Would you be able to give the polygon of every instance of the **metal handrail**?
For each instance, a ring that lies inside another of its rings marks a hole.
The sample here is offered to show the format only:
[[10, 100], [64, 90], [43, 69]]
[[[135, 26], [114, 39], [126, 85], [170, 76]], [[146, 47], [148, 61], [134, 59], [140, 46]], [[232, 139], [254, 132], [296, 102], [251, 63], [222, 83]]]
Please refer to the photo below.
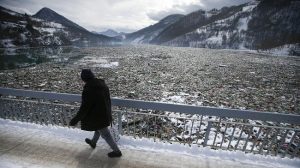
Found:
[[[275, 155], [280, 154], [282, 158], [287, 156], [291, 158], [300, 156], [300, 115], [240, 110], [218, 108], [156, 102], [112, 98], [112, 105], [123, 108], [114, 108], [114, 123], [117, 122], [118, 131], [114, 137], [118, 137], [118, 134], [136, 137], [144, 137], [158, 139], [172, 143], [195, 144], [199, 146], [208, 146], [213, 149], [234, 150], [240, 150], [246, 152], [271, 155]], [[81, 96], [77, 94], [58, 93], [6, 88], [0, 88], [0, 116], [1, 118], [31, 122], [39, 124], [47, 124], [67, 126], [70, 120], [80, 108], [76, 102], [81, 102]], [[164, 112], [179, 112], [171, 115]], [[248, 137], [242, 137], [245, 133]], [[225, 131], [231, 128], [231, 131]]]
[[[300, 125], [300, 115], [280, 113], [274, 112], [264, 112], [245, 110], [231, 109], [211, 107], [198, 106], [181, 104], [173, 104], [167, 103], [146, 101], [115, 98], [112, 98], [112, 105], [117, 106], [134, 108], [143, 109], [150, 109], [155, 110], [177, 112], [189, 114], [206, 115], [212, 116], [233, 118], [246, 119], [256, 120], [277, 122], [293, 124]], [[80, 102], [82, 97], [78, 94], [59, 93], [51, 92], [37, 91], [17, 89], [7, 88], [0, 87], [0, 94], [5, 95], [17, 96], [26, 97], [36, 98], [50, 100], [58, 100], [70, 102]]]

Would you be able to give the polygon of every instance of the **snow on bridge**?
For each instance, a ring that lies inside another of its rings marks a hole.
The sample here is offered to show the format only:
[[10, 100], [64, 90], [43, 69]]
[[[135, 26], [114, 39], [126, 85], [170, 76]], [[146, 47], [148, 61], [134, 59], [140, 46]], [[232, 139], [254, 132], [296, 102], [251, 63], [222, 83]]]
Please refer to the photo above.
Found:
[[172, 144], [168, 144], [160, 142], [154, 142], [149, 139], [136, 139], [123, 135], [118, 143], [123, 153], [123, 157], [112, 159], [105, 156], [110, 150], [107, 144], [101, 139], [98, 143], [97, 148], [93, 150], [84, 142], [84, 138], [93, 136], [91, 132], [85, 132], [78, 129], [54, 126], [47, 126], [8, 120], [0, 119], [0, 168], [20, 168], [28, 167], [32, 168], [47, 167], [51, 168], [68, 167], [86, 168], [101, 167], [143, 167], [147, 168], [154, 167], [172, 167], [207, 168], [212, 167], [225, 168], [244, 167], [248, 168], [255, 167], [265, 168], [300, 167], [300, 159], [292, 159], [269, 156], [246, 154], [240, 151], [229, 151], [213, 150], [208, 148], [190, 147], [188, 145]]

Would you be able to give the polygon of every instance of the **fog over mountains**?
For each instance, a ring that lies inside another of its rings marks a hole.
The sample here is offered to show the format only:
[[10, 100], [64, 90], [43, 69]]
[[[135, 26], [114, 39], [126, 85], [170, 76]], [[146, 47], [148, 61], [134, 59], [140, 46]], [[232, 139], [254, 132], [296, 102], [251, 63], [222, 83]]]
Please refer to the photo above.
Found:
[[1, 16], [0, 17], [1, 30], [0, 37], [0, 47], [29, 46], [77, 45], [98, 45], [119, 43], [140, 44], [152, 44], [172, 46], [230, 49], [246, 49], [261, 50], [284, 47], [287, 47], [293, 55], [298, 55], [300, 38], [300, 22], [296, 21], [300, 19], [300, 1], [296, 0], [263, 0], [259, 1], [253, 1], [245, 4], [206, 11], [201, 9], [186, 15], [175, 14], [167, 16], [155, 24], [132, 33], [119, 33], [113, 30], [109, 30], [97, 33], [89, 31], [48, 8], [44, 8], [32, 16], [17, 13], [2, 7], [0, 9]]

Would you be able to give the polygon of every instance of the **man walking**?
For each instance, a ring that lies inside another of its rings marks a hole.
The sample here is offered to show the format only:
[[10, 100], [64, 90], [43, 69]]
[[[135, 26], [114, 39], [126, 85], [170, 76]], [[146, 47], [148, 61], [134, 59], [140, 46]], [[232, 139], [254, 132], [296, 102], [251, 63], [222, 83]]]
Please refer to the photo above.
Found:
[[81, 120], [81, 129], [88, 131], [95, 131], [92, 139], [85, 138], [86, 143], [90, 145], [94, 149], [98, 140], [100, 136], [106, 141], [113, 151], [108, 153], [108, 157], [121, 157], [122, 154], [116, 143], [114, 141], [108, 129], [112, 122], [111, 106], [111, 102], [109, 90], [104, 80], [96, 78], [90, 69], [83, 69], [81, 73], [81, 78], [85, 83], [82, 94], [82, 100], [80, 108], [75, 117], [70, 121], [69, 126], [75, 126]]

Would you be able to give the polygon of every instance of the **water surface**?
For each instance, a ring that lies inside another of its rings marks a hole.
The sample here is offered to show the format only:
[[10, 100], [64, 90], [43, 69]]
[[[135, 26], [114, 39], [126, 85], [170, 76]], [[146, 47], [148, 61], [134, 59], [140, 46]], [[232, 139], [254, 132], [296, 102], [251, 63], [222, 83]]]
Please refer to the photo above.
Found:
[[62, 63], [67, 63], [73, 60], [77, 60], [84, 57], [80, 52], [80, 48], [71, 46], [66, 46], [68, 47], [49, 47], [27, 48], [4, 48], [0, 49], [0, 70], [15, 69], [26, 67], [34, 66], [38, 64], [47, 62]]

